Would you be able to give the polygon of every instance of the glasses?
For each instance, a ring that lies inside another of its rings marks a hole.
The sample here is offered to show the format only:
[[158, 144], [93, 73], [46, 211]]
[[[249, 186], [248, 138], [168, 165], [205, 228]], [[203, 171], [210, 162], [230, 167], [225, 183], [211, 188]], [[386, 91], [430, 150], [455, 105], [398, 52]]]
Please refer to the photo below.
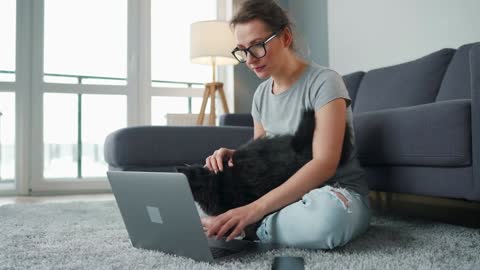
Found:
[[236, 59], [241, 63], [245, 63], [247, 58], [248, 53], [250, 53], [253, 57], [257, 58], [261, 58], [265, 56], [267, 52], [266, 49], [265, 45], [270, 41], [277, 36], [278, 32], [275, 32], [265, 40], [262, 42], [260, 42], [249, 47], [245, 49], [236, 48], [231, 52]]

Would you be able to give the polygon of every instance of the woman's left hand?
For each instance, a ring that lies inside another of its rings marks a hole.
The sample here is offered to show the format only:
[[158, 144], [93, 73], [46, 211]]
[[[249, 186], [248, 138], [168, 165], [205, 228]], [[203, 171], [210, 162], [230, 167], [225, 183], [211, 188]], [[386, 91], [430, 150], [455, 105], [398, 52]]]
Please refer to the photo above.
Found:
[[244, 228], [249, 225], [261, 220], [264, 216], [264, 212], [260, 210], [258, 206], [253, 203], [240, 207], [232, 209], [222, 214], [215, 217], [212, 222], [208, 229], [207, 234], [208, 237], [215, 235], [217, 240], [224, 236], [229, 230], [233, 229], [229, 236], [227, 237], [226, 241], [229, 241], [240, 235]]

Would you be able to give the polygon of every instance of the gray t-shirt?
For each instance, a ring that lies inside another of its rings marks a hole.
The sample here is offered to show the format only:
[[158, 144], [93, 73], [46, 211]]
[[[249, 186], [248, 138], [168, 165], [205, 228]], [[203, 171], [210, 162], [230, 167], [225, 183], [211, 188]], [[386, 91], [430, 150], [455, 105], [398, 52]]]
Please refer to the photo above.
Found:
[[346, 100], [347, 104], [347, 113], [345, 137], [344, 144], [342, 150], [342, 160], [334, 176], [324, 184], [350, 189], [362, 195], [368, 195], [368, 187], [365, 177], [365, 173], [357, 158], [354, 135], [352, 110], [350, 105], [351, 101], [348, 92], [341, 76], [334, 71], [318, 65], [310, 63], [297, 81], [287, 90], [279, 94], [273, 94], [272, 91], [273, 80], [270, 78], [260, 84], [255, 92], [252, 105], [252, 116], [255, 121], [261, 123], [266, 132], [266, 136], [273, 136], [287, 134], [294, 134], [301, 120], [303, 109], [313, 109], [317, 111], [325, 105], [335, 99], [342, 98]]

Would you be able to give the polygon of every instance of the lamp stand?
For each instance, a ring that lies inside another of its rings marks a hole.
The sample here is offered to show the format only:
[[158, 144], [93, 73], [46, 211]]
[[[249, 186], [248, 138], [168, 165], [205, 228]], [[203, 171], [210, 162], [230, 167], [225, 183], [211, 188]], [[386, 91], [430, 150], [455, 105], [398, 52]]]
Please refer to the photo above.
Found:
[[215, 101], [216, 91], [218, 91], [220, 96], [221, 101], [223, 106], [224, 113], [229, 113], [226, 99], [225, 94], [223, 90], [223, 83], [215, 82], [215, 73], [216, 69], [215, 66], [216, 62], [214, 57], [212, 60], [212, 65], [213, 83], [206, 83], [200, 113], [197, 119], [197, 125], [203, 125], [204, 118], [205, 114], [206, 105], [209, 97], [210, 97], [210, 106], [209, 125], [215, 125], [216, 114], [215, 111]]
[[216, 91], [218, 91], [222, 103], [223, 109], [225, 113], [229, 113], [229, 112], [225, 95], [223, 88], [223, 83], [217, 82], [212, 83], [206, 83], [200, 113], [197, 119], [197, 125], [203, 125], [205, 114], [206, 105], [209, 97], [210, 99], [210, 108], [209, 125], [215, 125], [216, 114], [215, 113], [215, 101]]

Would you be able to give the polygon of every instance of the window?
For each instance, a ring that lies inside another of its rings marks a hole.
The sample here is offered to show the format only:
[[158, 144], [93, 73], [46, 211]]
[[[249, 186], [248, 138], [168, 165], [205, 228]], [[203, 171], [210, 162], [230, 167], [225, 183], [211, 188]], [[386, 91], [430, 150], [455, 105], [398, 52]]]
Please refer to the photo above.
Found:
[[16, 0], [2, 0], [0, 3], [0, 31], [1, 35], [0, 50], [0, 184], [11, 183], [15, 180], [15, 124], [16, 118], [15, 111], [15, 79], [16, 65], [15, 61], [16, 47]]
[[70, 179], [106, 177], [107, 165], [104, 160], [103, 145], [108, 134], [127, 125], [127, 97], [126, 93], [127, 73], [127, 0], [122, 0], [45, 0], [44, 9], [44, 70], [43, 79], [45, 83], [43, 87], [43, 179]]
[[88, 84], [126, 84], [127, 58], [127, 0], [104, 0], [100, 1], [94, 0], [45, 0], [44, 31], [44, 82], [54, 82]]
[[[1, 0], [0, 5], [0, 119], [0, 185], [1, 194], [9, 194], [14, 188], [18, 194], [83, 191], [107, 191], [110, 187], [106, 179], [107, 164], [104, 159], [104, 144], [107, 134], [127, 126], [155, 124], [167, 125], [165, 115], [169, 113], [198, 113], [202, 100], [204, 85], [211, 77], [211, 67], [191, 64], [189, 57], [189, 38], [190, 24], [195, 21], [216, 19], [219, 0], [192, 1], [188, 0], [170, 1], [156, 0], [140, 1], [118, 0], [37, 0], [33, 1]], [[207, 104], [207, 114], [211, 107]]]
[[[204, 65], [191, 64], [189, 56], [190, 47], [190, 24], [197, 21], [216, 19], [217, 7], [216, 0], [208, 0], [196, 1], [184, 0], [174, 1], [152, 0], [151, 5], [151, 71], [152, 85], [155, 91], [153, 95], [172, 95], [165, 89], [172, 88], [193, 88], [195, 92], [187, 91], [182, 94], [180, 89], [174, 90], [176, 95], [183, 95], [187, 98], [173, 97], [152, 97], [151, 104], [151, 123], [163, 125], [167, 123], [165, 115], [169, 113], [198, 113], [200, 109], [201, 99], [204, 90], [203, 83], [211, 81], [212, 71], [210, 66]], [[166, 91], [161, 92], [162, 88]]]
[[[103, 147], [106, 136], [110, 133], [125, 126], [126, 120], [126, 95], [92, 95], [45, 93], [44, 99], [44, 178], [63, 178], [104, 177], [107, 169], [103, 154]], [[116, 109], [105, 109], [107, 103], [109, 108]]]
[[0, 163], [0, 183], [7, 181], [13, 181], [15, 174], [15, 94], [11, 92], [0, 92]]
[[151, 4], [151, 56], [152, 80], [187, 82], [207, 82], [211, 77], [211, 67], [193, 64], [190, 63], [189, 54], [189, 50], [190, 24], [196, 21], [216, 19], [216, 0], [204, 0], [200, 1], [182, 0], [173, 1], [153, 0]]
[[82, 129], [81, 140], [82, 151], [81, 160], [81, 177], [106, 177], [106, 171], [107, 165], [104, 159], [104, 144], [106, 136], [112, 132], [126, 126], [127, 118], [127, 99], [125, 95], [89, 95], [87, 94], [82, 96], [81, 109], [81, 125]]
[[77, 177], [77, 171], [78, 161], [77, 157], [78, 147], [78, 132], [79, 126], [77, 117], [78, 107], [78, 98], [76, 94], [60, 94], [46, 93], [44, 96], [44, 121], [44, 177], [48, 178], [73, 177]]
[[2, 0], [0, 3], [0, 31], [1, 35], [0, 50], [0, 81], [15, 81], [15, 51], [16, 14], [16, 0]]

